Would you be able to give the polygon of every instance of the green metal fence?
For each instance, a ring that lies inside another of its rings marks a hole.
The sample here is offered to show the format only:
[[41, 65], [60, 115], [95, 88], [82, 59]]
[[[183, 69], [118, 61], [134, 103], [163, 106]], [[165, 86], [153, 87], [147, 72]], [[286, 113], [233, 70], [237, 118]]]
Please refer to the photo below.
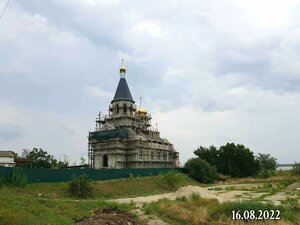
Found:
[[[29, 182], [33, 183], [36, 182], [62, 182], [69, 181], [73, 176], [77, 176], [85, 174], [92, 180], [106, 180], [122, 178], [127, 178], [131, 176], [137, 177], [138, 176], [152, 176], [162, 174], [174, 170], [179, 172], [183, 172], [181, 168], [153, 168], [133, 169], [127, 168], [129, 169], [110, 169], [106, 170], [88, 169], [42, 169], [34, 168], [36, 169], [22, 168], [17, 168], [22, 170], [24, 174], [28, 177]], [[0, 167], [0, 176], [6, 176], [12, 173], [15, 168], [10, 168]]]

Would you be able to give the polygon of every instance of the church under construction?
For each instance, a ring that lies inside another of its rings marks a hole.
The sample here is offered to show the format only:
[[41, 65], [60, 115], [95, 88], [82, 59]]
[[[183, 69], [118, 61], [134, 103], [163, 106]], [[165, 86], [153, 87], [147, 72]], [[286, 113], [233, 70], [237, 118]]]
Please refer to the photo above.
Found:
[[125, 78], [126, 70], [123, 64], [120, 69], [120, 78], [118, 86], [113, 99], [109, 106], [108, 115], [101, 117], [100, 112], [97, 118], [95, 131], [89, 132], [88, 143], [88, 148], [89, 164], [92, 168], [101, 169], [109, 168], [113, 169], [126, 168], [151, 168], [174, 167], [179, 166], [179, 153], [174, 149], [173, 145], [167, 139], [160, 137], [160, 133], [157, 128], [155, 130], [151, 125], [151, 115], [143, 106], [136, 107], [127, 83]]

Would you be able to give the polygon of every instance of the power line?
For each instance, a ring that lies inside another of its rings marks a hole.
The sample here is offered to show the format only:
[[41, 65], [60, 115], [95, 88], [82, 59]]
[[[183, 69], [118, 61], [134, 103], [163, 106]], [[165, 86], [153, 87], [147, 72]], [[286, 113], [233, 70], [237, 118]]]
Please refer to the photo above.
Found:
[[10, 0], [7, 0], [7, 2], [0, 16], [0, 20], [1, 19], [9, 4]]

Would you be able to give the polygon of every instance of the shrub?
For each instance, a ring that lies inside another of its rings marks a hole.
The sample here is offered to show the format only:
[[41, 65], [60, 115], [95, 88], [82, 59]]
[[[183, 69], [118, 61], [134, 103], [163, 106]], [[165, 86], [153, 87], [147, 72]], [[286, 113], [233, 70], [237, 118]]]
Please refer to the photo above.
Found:
[[287, 199], [282, 202], [284, 203], [292, 210], [298, 210], [299, 208], [298, 199], [296, 198], [288, 197]]
[[257, 175], [257, 178], [268, 178], [275, 175], [275, 171], [271, 170], [263, 169], [262, 170], [261, 169]]
[[295, 175], [300, 175], [300, 162], [295, 162], [293, 166], [292, 171]]
[[214, 166], [213, 168], [209, 163], [204, 160], [200, 158], [193, 158], [189, 160], [188, 160], [185, 166], [190, 177], [200, 182], [206, 183], [210, 183], [218, 179], [218, 175], [216, 170]]
[[93, 191], [91, 184], [91, 182], [86, 175], [87, 174], [84, 174], [77, 177], [73, 176], [71, 181], [70, 181], [68, 190], [70, 194], [74, 197], [79, 198], [85, 198], [92, 197]]
[[28, 182], [28, 180], [27, 176], [23, 173], [22, 169], [18, 168], [14, 168], [12, 172], [8, 175], [7, 175], [1, 179], [3, 179], [2, 183], [13, 186], [21, 187], [25, 187]]
[[164, 174], [163, 177], [164, 181], [165, 181], [169, 188], [173, 189], [178, 187], [179, 185], [180, 187], [180, 183], [182, 183], [184, 179], [183, 174], [180, 173], [175, 171], [171, 171], [169, 172]]

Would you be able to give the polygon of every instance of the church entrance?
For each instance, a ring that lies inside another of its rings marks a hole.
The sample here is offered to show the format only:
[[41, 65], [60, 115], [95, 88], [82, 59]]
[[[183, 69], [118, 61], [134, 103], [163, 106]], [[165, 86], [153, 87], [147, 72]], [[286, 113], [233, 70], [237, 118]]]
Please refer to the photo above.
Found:
[[105, 153], [105, 155], [103, 155], [103, 167], [108, 167], [108, 157]]

